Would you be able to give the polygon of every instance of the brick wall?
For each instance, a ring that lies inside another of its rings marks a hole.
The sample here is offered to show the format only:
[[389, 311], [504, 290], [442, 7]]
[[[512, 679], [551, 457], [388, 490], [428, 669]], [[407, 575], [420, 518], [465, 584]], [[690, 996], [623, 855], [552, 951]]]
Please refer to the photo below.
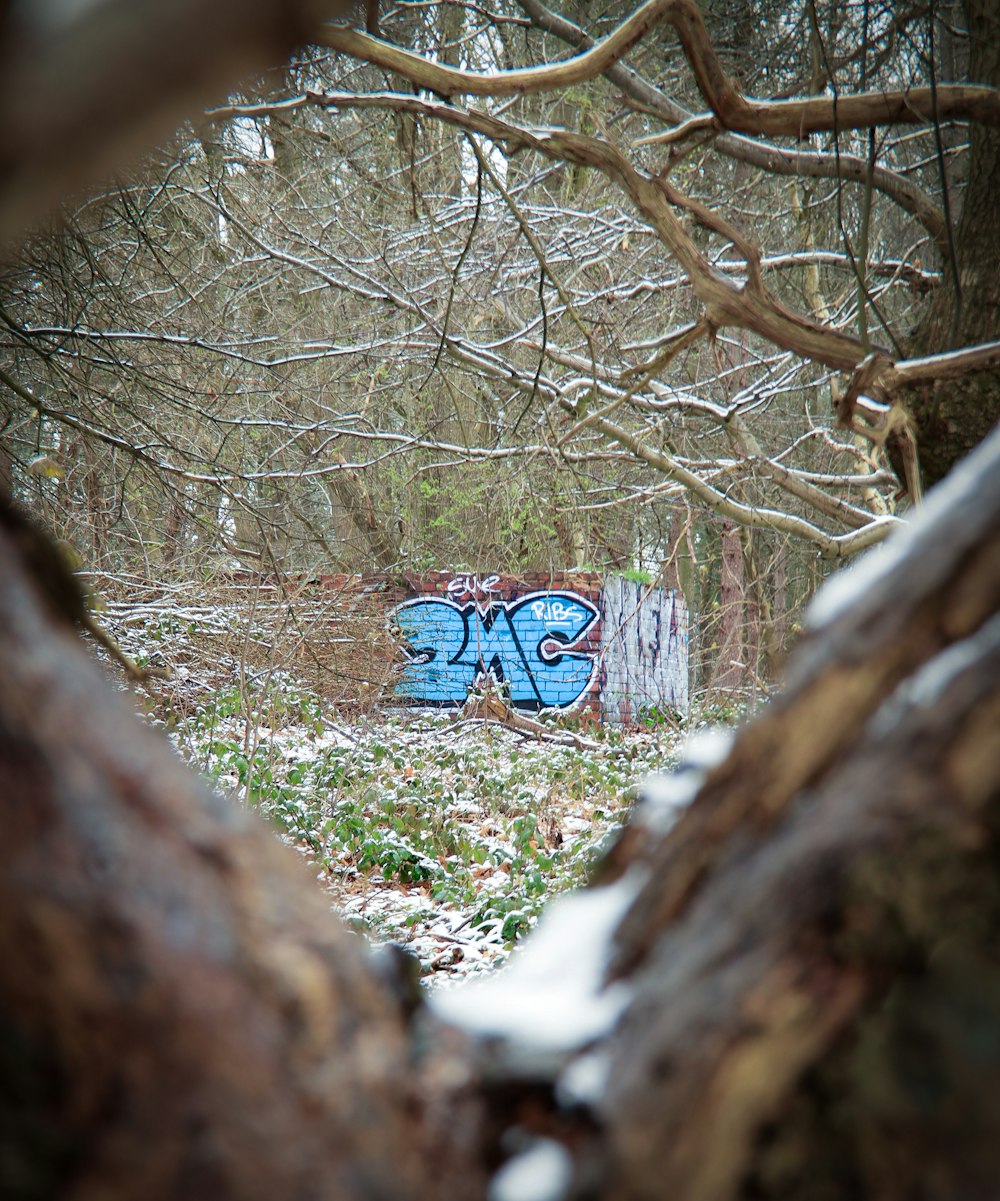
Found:
[[687, 615], [679, 596], [613, 577], [607, 581], [597, 572], [531, 573], [518, 577], [460, 572], [429, 572], [388, 577], [322, 577], [323, 588], [339, 592], [345, 603], [376, 607], [384, 614], [401, 649], [394, 691], [397, 702], [454, 708], [464, 703], [467, 692], [484, 670], [503, 681], [512, 704], [524, 710], [554, 709], [576, 713], [589, 710], [616, 724], [632, 724], [653, 708], [687, 711]]

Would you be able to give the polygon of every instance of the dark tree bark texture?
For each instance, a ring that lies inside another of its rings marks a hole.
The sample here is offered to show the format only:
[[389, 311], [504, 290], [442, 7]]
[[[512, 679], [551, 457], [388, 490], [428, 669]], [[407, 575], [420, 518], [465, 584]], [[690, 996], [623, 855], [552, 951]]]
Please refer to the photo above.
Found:
[[212, 1198], [424, 1198], [438, 1195], [415, 1135], [413, 1072], [404, 1010], [358, 939], [340, 927], [294, 854], [242, 810], [208, 794], [157, 735], [143, 727], [86, 656], [25, 569], [24, 540], [0, 528], [0, 1195], [6, 1198]]
[[0, 247], [26, 227], [38, 223], [68, 195], [135, 160], [155, 139], [168, 137], [181, 119], [201, 105], [223, 99], [228, 85], [258, 69], [267, 67], [310, 39], [323, 19], [349, 16], [352, 0], [156, 0], [106, 0], [98, 5], [0, 3]]
[[1000, 1163], [1000, 875], [1000, 435], [927, 505], [926, 520], [883, 554], [897, 560], [879, 574], [863, 564], [853, 603], [808, 637], [793, 660], [785, 689], [742, 734], [674, 829], [652, 848], [626, 834], [617, 856], [645, 863], [649, 879], [617, 933], [613, 973], [633, 981], [636, 997], [609, 1049], [614, 1068], [607, 1100], [609, 1198], [941, 1198], [993, 1196]]
[[[912, 358], [1000, 339], [1000, 245], [1000, 130], [974, 122], [970, 127], [969, 175], [954, 240], [959, 286], [955, 286], [954, 271], [949, 263], [943, 263], [944, 282], [934, 297], [907, 349]], [[1000, 416], [1000, 373], [994, 370], [955, 381], [945, 381], [912, 390], [907, 398], [917, 426], [921, 468], [925, 487], [936, 483], [993, 428]], [[995, 0], [964, 0], [969, 37], [969, 80], [1000, 87], [1000, 11]]]

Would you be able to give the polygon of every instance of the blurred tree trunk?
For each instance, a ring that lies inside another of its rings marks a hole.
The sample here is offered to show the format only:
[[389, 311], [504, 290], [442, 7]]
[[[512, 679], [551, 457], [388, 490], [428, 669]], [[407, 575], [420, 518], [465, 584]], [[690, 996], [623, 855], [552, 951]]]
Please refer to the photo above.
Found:
[[0, 524], [0, 943], [0, 1195], [8, 1201], [49, 1198], [130, 1199], [418, 1198], [465, 1195], [447, 1175], [451, 1165], [426, 1161], [416, 1134], [415, 1079], [404, 1006], [377, 972], [361, 941], [338, 925], [307, 872], [262, 824], [207, 792], [160, 737], [143, 727], [96, 670], [52, 607], [73, 608], [73, 595], [9, 513]]
[[719, 1201], [723, 1198], [945, 1199], [994, 1196], [1000, 1160], [1000, 745], [1000, 433], [949, 481], [949, 497], [930, 496], [924, 521], [861, 568], [846, 600], [850, 572], [820, 596], [820, 609], [790, 666], [784, 690], [741, 735], [665, 839], [624, 839], [612, 863], [644, 862], [640, 894], [617, 932], [612, 976], [630, 981], [634, 999], [607, 1052], [613, 1067], [606, 1099], [608, 1198]]

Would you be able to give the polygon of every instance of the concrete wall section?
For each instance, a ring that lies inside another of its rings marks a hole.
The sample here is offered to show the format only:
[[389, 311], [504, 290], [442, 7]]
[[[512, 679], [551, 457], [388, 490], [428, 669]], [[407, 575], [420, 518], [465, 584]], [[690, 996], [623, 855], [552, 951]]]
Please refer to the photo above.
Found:
[[630, 724], [670, 713], [686, 715], [688, 711], [688, 625], [686, 608], [680, 594], [655, 588], [619, 577], [607, 577], [602, 588], [599, 690], [602, 719], [612, 724]]
[[399, 650], [398, 672], [392, 686], [395, 701], [404, 705], [460, 708], [470, 691], [487, 679], [501, 687], [512, 705], [525, 711], [588, 711], [612, 724], [635, 724], [660, 715], [688, 712], [688, 632], [686, 608], [679, 594], [596, 572], [534, 573], [520, 577], [464, 572], [430, 572], [389, 577], [324, 577], [314, 582], [341, 595], [340, 607], [380, 610]]

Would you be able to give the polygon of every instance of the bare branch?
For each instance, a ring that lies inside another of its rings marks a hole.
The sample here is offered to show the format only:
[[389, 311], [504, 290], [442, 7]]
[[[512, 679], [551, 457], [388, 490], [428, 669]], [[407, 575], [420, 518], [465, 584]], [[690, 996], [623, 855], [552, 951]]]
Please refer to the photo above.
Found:
[[318, 37], [322, 44], [397, 74], [417, 85], [446, 97], [458, 95], [494, 96], [522, 95], [561, 89], [598, 77], [619, 60], [662, 19], [675, 0], [647, 0], [608, 36], [583, 53], [567, 61], [487, 74], [476, 73], [432, 61], [415, 53], [343, 25], [327, 25]]
[[663, 21], [675, 28], [700, 90], [722, 128], [740, 133], [801, 137], [816, 132], [961, 119], [1000, 127], [1000, 91], [986, 86], [953, 84], [928, 87], [898, 91], [857, 93], [837, 99], [819, 96], [793, 100], [763, 101], [745, 97], [722, 68], [695, 0], [648, 0], [605, 39], [569, 62], [487, 74], [474, 73], [440, 64], [376, 38], [339, 26], [329, 26], [322, 37], [327, 45], [402, 76], [415, 85], [449, 98], [457, 95], [506, 96], [553, 90], [587, 80], [605, 72], [651, 29]]
[[[786, 309], [758, 283], [754, 288], [737, 285], [709, 262], [673, 210], [675, 205], [691, 209], [693, 203], [663, 180], [636, 170], [616, 147], [600, 139], [562, 129], [529, 129], [482, 112], [395, 93], [309, 93], [302, 101], [329, 108], [381, 108], [423, 115], [471, 132], [480, 133], [512, 148], [530, 148], [557, 162], [569, 162], [597, 169], [623, 187], [650, 226], [670, 249], [689, 276], [696, 295], [705, 304], [708, 321], [717, 328], [728, 325], [750, 329], [780, 347], [837, 369], [852, 369], [865, 355], [859, 340]], [[243, 106], [237, 112], [250, 112], [254, 106]]]
[[[712, 144], [718, 153], [777, 175], [843, 179], [864, 184], [868, 167], [865, 157], [843, 153], [836, 155], [813, 150], [792, 149], [759, 142], [737, 134], [717, 133]], [[616, 63], [607, 70], [606, 77], [622, 89], [625, 95], [641, 109], [675, 124], [678, 128], [636, 143], [655, 142], [658, 138], [675, 140], [681, 134], [719, 128], [714, 116], [694, 115], [623, 63]], [[943, 212], [922, 189], [903, 176], [877, 164], [872, 177], [873, 186], [917, 219], [946, 253], [947, 247], [946, 223]], [[592, 41], [579, 26], [535, 0], [518, 0], [537, 27], [578, 48], [593, 45]]]
[[904, 387], [931, 382], [942, 382], [963, 378], [971, 374], [995, 370], [1000, 366], [1000, 342], [992, 342], [899, 362], [893, 365], [878, 383], [890, 394]]

